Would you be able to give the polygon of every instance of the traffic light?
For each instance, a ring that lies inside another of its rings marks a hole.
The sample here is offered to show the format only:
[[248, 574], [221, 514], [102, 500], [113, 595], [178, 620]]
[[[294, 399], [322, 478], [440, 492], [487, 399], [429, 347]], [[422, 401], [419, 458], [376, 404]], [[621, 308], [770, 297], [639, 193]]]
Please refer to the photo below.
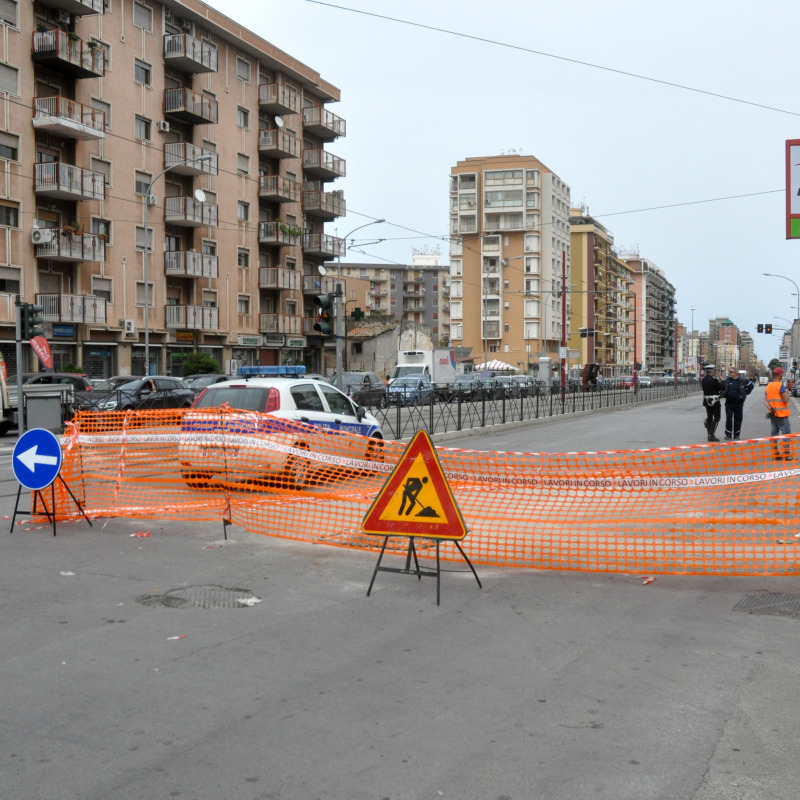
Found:
[[767, 334], [772, 334], [772, 324], [765, 324], [764, 327], [764, 332]]
[[313, 329], [319, 332], [324, 336], [329, 336], [334, 334], [334, 294], [330, 293], [313, 297], [315, 305], [319, 306], [319, 315], [318, 320], [313, 324]]
[[22, 339], [32, 339], [45, 333], [40, 325], [44, 322], [42, 315], [43, 306], [26, 303], [20, 304], [21, 320], [21, 333]]
[[763, 333], [764, 331], [764, 325], [762, 324], [757, 324], [757, 332], [759, 333]]

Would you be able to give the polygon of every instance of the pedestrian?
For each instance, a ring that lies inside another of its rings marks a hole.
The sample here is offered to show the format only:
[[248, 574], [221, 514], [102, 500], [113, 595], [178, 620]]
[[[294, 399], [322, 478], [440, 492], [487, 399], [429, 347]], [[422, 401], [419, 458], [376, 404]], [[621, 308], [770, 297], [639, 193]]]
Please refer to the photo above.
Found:
[[706, 364], [705, 369], [705, 374], [701, 382], [703, 394], [703, 399], [706, 415], [704, 422], [707, 432], [707, 440], [713, 442], [719, 441], [715, 433], [721, 418], [721, 404], [720, 399], [725, 386], [716, 376], [716, 368], [714, 364]]
[[[780, 367], [775, 367], [773, 371], [773, 380], [766, 386], [765, 405], [768, 411], [767, 416], [771, 423], [771, 437], [782, 437], [791, 433], [789, 420], [790, 412], [788, 399], [789, 395], [788, 389], [783, 383], [784, 370]], [[779, 460], [793, 460], [790, 443], [788, 440], [777, 438], [772, 441], [774, 459]], [[781, 449], [781, 440], [784, 445]]]
[[741, 429], [743, 414], [743, 408], [746, 397], [752, 392], [753, 384], [746, 376], [740, 376], [737, 369], [733, 366], [724, 382], [723, 396], [725, 400], [726, 421], [725, 426], [725, 436], [727, 440], [739, 438]]

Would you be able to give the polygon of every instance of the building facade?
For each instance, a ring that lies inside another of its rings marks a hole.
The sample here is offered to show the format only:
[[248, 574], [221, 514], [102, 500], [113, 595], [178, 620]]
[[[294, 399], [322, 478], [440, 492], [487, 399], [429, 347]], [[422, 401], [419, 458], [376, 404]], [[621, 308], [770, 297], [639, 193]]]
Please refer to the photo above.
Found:
[[570, 188], [536, 157], [512, 154], [460, 160], [450, 171], [450, 283], [449, 288], [450, 344], [470, 348], [479, 361], [498, 359], [527, 372], [534, 368], [542, 356], [558, 360], [563, 331], [566, 336], [569, 322], [569, 295], [562, 305], [562, 291], [570, 273]]
[[[4, 26], [0, 70], [3, 123], [0, 133], [0, 348], [8, 362], [14, 362], [15, 298], [42, 305], [55, 365], [80, 364], [93, 377], [143, 372], [180, 374], [181, 360], [194, 351], [207, 352], [221, 363], [267, 364], [305, 361], [310, 368], [318, 367], [323, 342], [313, 334], [313, 296], [319, 292], [319, 264], [344, 253], [344, 242], [324, 232], [326, 222], [346, 213], [342, 192], [330, 188], [331, 181], [345, 175], [345, 163], [326, 148], [346, 131], [345, 121], [326, 108], [340, 93], [317, 73], [207, 5], [191, 0], [125, 4], [100, 0], [5, 1], [1, 5]], [[24, 368], [34, 366], [27, 343], [23, 351]]]

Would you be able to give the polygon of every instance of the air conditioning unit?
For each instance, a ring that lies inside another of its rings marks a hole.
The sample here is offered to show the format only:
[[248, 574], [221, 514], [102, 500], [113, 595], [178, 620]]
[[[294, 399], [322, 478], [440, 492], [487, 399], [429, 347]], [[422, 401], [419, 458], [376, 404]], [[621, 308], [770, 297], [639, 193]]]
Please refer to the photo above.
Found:
[[145, 199], [147, 205], [150, 206], [155, 206], [157, 203], [157, 198], [156, 196], [152, 194], [148, 194]]
[[53, 228], [38, 228], [31, 231], [31, 242], [36, 245], [39, 244], [44, 244], [51, 243], [56, 239], [57, 231]]
[[72, 18], [71, 14], [67, 11], [63, 9], [54, 9], [52, 13], [53, 17], [56, 22], [61, 23], [68, 25], [72, 22]]
[[157, 122], [157, 127], [160, 132], [167, 133], [170, 131], [170, 123], [165, 120], [161, 120]]
[[136, 335], [136, 329], [134, 320], [130, 319], [120, 319], [120, 324], [123, 329], [126, 336]]
[[165, 22], [169, 23], [173, 23], [174, 19], [174, 15], [172, 9], [164, 9], [164, 18]]
[[180, 27], [185, 31], [190, 31], [192, 28], [192, 21], [186, 18], [181, 18], [179, 21]]

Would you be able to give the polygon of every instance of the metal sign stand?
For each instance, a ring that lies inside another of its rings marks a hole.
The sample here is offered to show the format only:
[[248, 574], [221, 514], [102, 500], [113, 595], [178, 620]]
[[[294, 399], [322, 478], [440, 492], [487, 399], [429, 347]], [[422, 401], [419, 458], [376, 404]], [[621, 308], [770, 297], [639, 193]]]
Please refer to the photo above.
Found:
[[[50, 484], [51, 492], [51, 497], [52, 513], [48, 508], [44, 497], [41, 490], [38, 489], [34, 490], [33, 503], [33, 509], [28, 511], [19, 509], [19, 503], [23, 487], [21, 484], [18, 488], [17, 498], [11, 524], [10, 533], [13, 533], [16, 516], [19, 514], [44, 514], [52, 524], [53, 530], [53, 535], [56, 536], [55, 491], [55, 480]], [[62, 477], [58, 474], [57, 479], [66, 490], [82, 515], [92, 528], [92, 524], [80, 503]], [[42, 502], [43, 510], [38, 509], [37, 505], [39, 500]]]

